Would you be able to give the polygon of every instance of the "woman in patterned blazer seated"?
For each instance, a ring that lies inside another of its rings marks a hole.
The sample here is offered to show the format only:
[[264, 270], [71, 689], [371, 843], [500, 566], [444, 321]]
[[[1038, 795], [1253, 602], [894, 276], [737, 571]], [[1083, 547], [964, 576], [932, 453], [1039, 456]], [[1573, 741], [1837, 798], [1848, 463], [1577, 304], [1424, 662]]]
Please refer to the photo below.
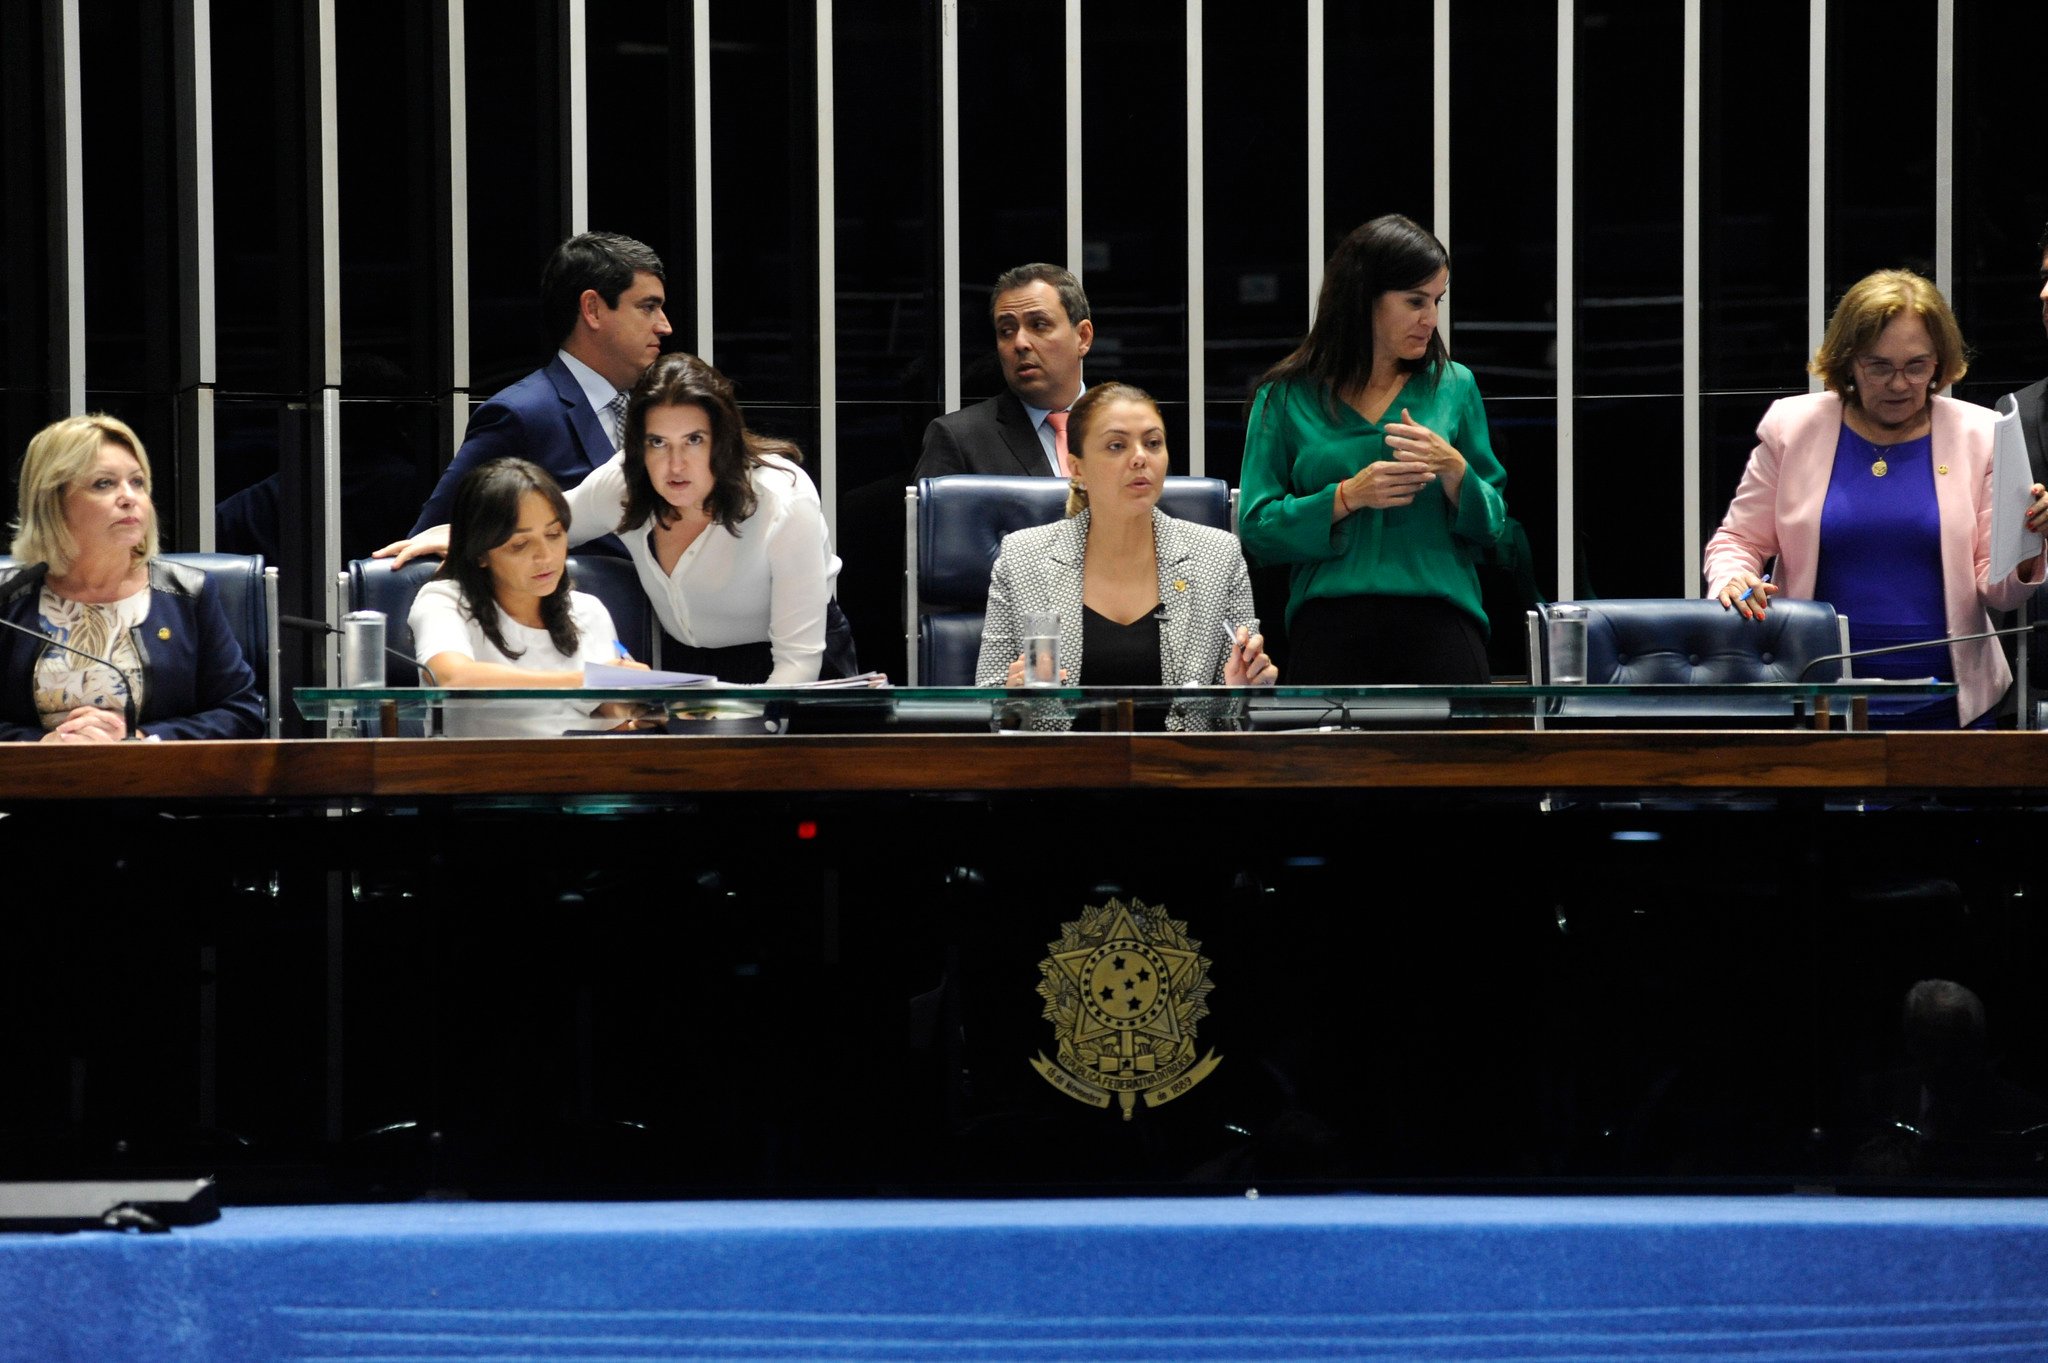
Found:
[[993, 571], [976, 676], [978, 686], [1023, 685], [1020, 621], [1026, 612], [1058, 612], [1063, 677], [1071, 685], [1271, 685], [1278, 672], [1263, 650], [1247, 570], [1236, 539], [1224, 531], [1179, 521], [1157, 510], [1169, 462], [1162, 419], [1152, 397], [1130, 385], [1109, 383], [1090, 388], [1071, 410], [1068, 447], [1077, 453], [1065, 520], [1005, 535]]

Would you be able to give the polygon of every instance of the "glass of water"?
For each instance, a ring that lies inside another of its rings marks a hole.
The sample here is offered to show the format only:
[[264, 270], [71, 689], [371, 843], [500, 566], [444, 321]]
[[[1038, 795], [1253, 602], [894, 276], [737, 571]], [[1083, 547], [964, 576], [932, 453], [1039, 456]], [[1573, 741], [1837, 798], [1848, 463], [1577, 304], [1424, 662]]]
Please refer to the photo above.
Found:
[[1028, 686], [1057, 687], [1060, 683], [1059, 660], [1060, 617], [1056, 611], [1027, 611], [1022, 614], [1022, 650], [1024, 658], [1024, 683]]

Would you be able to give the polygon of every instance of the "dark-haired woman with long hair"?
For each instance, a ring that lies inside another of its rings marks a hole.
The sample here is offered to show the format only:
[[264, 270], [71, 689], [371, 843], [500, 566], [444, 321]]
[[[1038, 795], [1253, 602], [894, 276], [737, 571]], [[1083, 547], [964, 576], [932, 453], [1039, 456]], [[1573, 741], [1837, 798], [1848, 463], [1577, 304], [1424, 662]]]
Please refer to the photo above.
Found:
[[1250, 405], [1242, 474], [1240, 536], [1259, 562], [1292, 564], [1288, 605], [1290, 681], [1295, 684], [1485, 683], [1490, 675], [1476, 562], [1496, 545], [1507, 522], [1503, 470], [1491, 448], [1483, 402], [1469, 370], [1450, 359], [1436, 323], [1449, 280], [1449, 255], [1433, 235], [1406, 217], [1390, 214], [1360, 226], [1337, 248], [1326, 268], [1315, 321], [1303, 344], [1263, 376]]
[[819, 679], [827, 648], [830, 585], [840, 565], [830, 546], [818, 492], [798, 465], [802, 456], [795, 445], [749, 431], [726, 377], [694, 354], [674, 353], [656, 359], [633, 388], [625, 418], [622, 451], [569, 492], [571, 544], [617, 531], [635, 563], [643, 587], [671, 641], [662, 650], [663, 668], [706, 673], [730, 683], [802, 684]]
[[[417, 653], [444, 685], [452, 687], [572, 687], [582, 685], [585, 662], [614, 662], [616, 637], [612, 619], [598, 598], [571, 590], [567, 568], [569, 508], [558, 485], [541, 467], [524, 460], [507, 458], [479, 465], [463, 478], [454, 496], [447, 555], [435, 578], [420, 589], [408, 617]], [[483, 705], [447, 704], [444, 730], [452, 736], [550, 736], [569, 730], [609, 727], [620, 715], [610, 706], [594, 708], [566, 700]]]

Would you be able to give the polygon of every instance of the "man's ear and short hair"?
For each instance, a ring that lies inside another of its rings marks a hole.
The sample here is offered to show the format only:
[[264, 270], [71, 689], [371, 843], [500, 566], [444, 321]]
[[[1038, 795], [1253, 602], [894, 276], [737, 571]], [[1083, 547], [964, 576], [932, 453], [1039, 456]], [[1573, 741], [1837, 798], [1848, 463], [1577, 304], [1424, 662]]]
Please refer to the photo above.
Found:
[[542, 319], [548, 334], [559, 344], [571, 334], [578, 320], [583, 293], [593, 290], [613, 309], [638, 273], [647, 273], [666, 284], [665, 269], [658, 255], [643, 243], [626, 236], [605, 232], [587, 232], [564, 241], [552, 254], [543, 272], [541, 291]]
[[1038, 262], [1018, 266], [1006, 271], [997, 278], [990, 294], [990, 315], [993, 322], [996, 301], [1005, 294], [1038, 281], [1050, 285], [1058, 294], [1071, 326], [1091, 319], [1090, 305], [1078, 278], [1069, 269], [1053, 264]]

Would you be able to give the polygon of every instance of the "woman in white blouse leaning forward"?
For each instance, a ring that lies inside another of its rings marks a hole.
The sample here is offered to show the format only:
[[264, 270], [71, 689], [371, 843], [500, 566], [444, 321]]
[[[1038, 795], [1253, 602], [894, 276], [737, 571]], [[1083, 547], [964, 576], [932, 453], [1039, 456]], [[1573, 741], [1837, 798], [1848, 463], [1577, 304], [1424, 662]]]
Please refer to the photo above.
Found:
[[[666, 634], [661, 661], [664, 669], [708, 673], [725, 682], [794, 685], [818, 680], [826, 657], [831, 588], [841, 565], [830, 544], [816, 487], [798, 466], [802, 454], [794, 445], [749, 431], [726, 377], [694, 354], [676, 353], [658, 357], [630, 392], [621, 451], [566, 494], [572, 514], [568, 540], [573, 546], [616, 531], [628, 549], [643, 587]], [[420, 553], [444, 553], [446, 527], [435, 527], [382, 553], [398, 553], [401, 562]]]

